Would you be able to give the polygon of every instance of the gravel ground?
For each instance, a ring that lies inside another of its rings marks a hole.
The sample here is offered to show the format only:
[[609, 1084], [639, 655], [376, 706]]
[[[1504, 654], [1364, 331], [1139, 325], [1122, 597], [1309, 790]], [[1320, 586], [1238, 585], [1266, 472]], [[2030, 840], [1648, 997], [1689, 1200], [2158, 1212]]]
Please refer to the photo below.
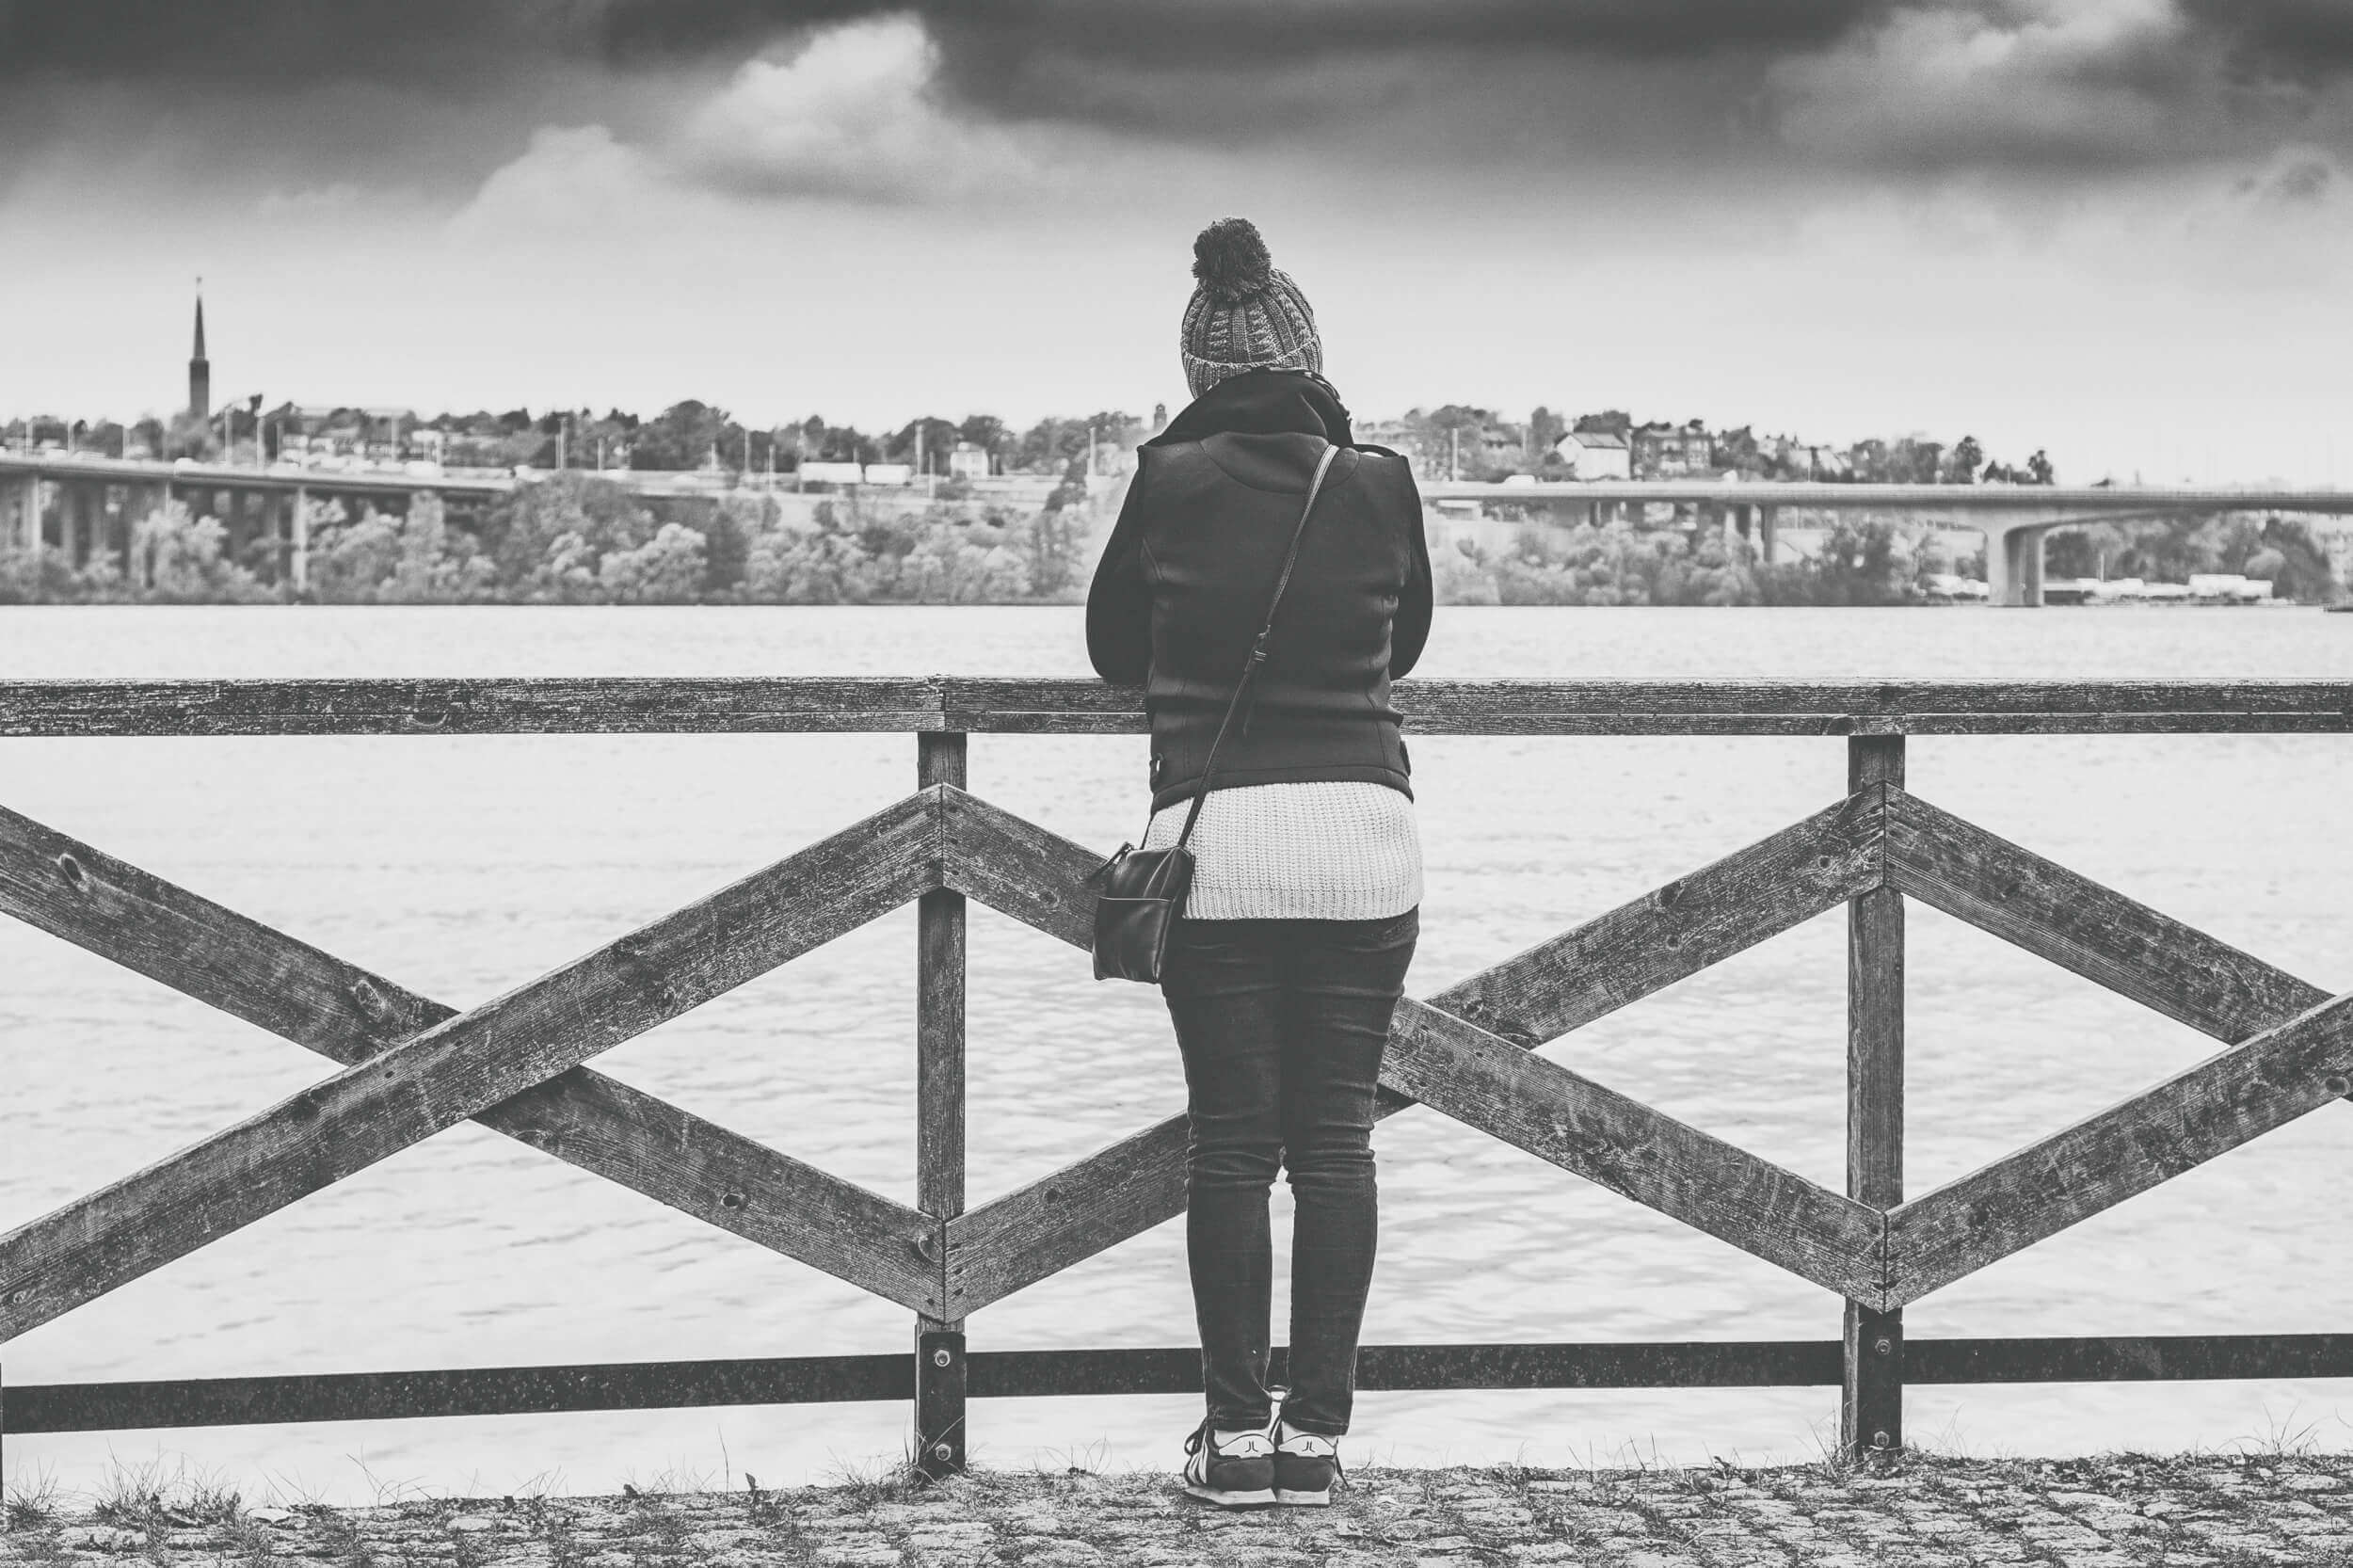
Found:
[[979, 1472], [929, 1487], [896, 1479], [792, 1491], [635, 1493], [616, 1497], [527, 1496], [403, 1501], [364, 1509], [249, 1507], [222, 1493], [176, 1499], [136, 1491], [72, 1514], [32, 1496], [12, 1498], [0, 1563], [58, 1568], [130, 1558], [175, 1568], [297, 1560], [338, 1568], [668, 1568], [695, 1564], [867, 1568], [1232, 1564], [1262, 1568], [1572, 1563], [1602, 1568], [1705, 1568], [1708, 1565], [2038, 1564], [2079, 1568], [2294, 1563], [2353, 1568], [2353, 1455], [1986, 1462], [1909, 1455], [1878, 1466], [1563, 1472], [1503, 1469], [1369, 1470], [1351, 1476], [1332, 1508], [1223, 1512], [1185, 1497], [1165, 1474]]

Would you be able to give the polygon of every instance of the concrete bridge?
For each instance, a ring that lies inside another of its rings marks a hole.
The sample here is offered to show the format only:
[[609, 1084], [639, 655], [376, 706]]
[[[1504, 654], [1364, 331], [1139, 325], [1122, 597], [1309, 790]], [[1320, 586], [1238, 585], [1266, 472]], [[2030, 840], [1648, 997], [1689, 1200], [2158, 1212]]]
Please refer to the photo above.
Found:
[[[225, 524], [231, 558], [257, 564], [271, 581], [281, 571], [296, 589], [307, 585], [308, 541], [305, 504], [311, 499], [335, 499], [401, 512], [416, 495], [431, 494], [460, 503], [485, 504], [547, 473], [538, 472], [422, 471], [399, 467], [329, 469], [280, 464], [265, 467], [117, 459], [80, 454], [0, 452], [0, 550], [27, 548], [43, 539], [58, 548], [78, 569], [99, 553], [111, 553], [126, 567], [135, 520], [174, 499]], [[692, 471], [602, 471], [597, 475], [648, 497], [713, 496], [792, 487], [792, 476]]]
[[265, 573], [286, 572], [297, 588], [306, 584], [308, 545], [305, 503], [313, 497], [346, 499], [398, 510], [419, 492], [487, 499], [513, 488], [513, 476], [424, 475], [394, 470], [333, 471], [124, 460], [79, 455], [0, 453], [0, 549], [25, 549], [44, 540], [56, 546], [77, 569], [100, 554], [112, 554], [127, 568], [132, 529], [138, 519], [174, 500], [224, 522], [231, 558], [247, 560], [256, 540], [265, 543]]
[[2054, 528], [2244, 511], [2353, 515], [2353, 490], [2210, 488], [1917, 485], [1737, 482], [1707, 481], [1611, 481], [1530, 484], [1433, 482], [1422, 487], [1424, 498], [1542, 506], [1566, 511], [1574, 520], [1597, 523], [1611, 518], [1639, 522], [1650, 504], [1687, 505], [1755, 541], [1767, 562], [1775, 559], [1777, 527], [1784, 511], [1899, 513], [1940, 527], [1980, 532], [1986, 537], [1990, 600], [1996, 605], [2041, 605], [2043, 538]]
[[[2043, 536], [2057, 527], [2243, 511], [2353, 515], [2353, 490], [2320, 489], [1765, 483], [1671, 480], [1533, 484], [1432, 482], [1422, 486], [1425, 499], [1546, 507], [1595, 524], [1610, 517], [1638, 522], [1651, 504], [1686, 505], [1756, 542], [1766, 561], [1775, 559], [1777, 527], [1785, 511], [1898, 513], [1941, 527], [1980, 532], [1986, 538], [1991, 600], [1998, 605], [2041, 604]], [[282, 464], [265, 468], [115, 459], [77, 455], [0, 453], [0, 549], [26, 548], [46, 537], [78, 568], [97, 552], [111, 552], [126, 564], [135, 520], [174, 498], [225, 524], [232, 558], [248, 559], [258, 540], [265, 573], [283, 572], [297, 589], [306, 585], [308, 551], [304, 502], [318, 496], [400, 509], [418, 493], [482, 504], [544, 473], [418, 471], [397, 468], [330, 470]], [[788, 486], [789, 476], [656, 471], [605, 471], [599, 475], [648, 497], [718, 496]]]

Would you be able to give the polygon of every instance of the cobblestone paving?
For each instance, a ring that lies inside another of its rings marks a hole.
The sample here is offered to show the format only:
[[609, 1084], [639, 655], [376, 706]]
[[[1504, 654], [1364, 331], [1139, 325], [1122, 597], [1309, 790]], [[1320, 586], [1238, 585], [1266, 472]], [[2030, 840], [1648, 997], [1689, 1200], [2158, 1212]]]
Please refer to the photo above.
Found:
[[1641, 1471], [1387, 1470], [1353, 1475], [1333, 1508], [1225, 1512], [1185, 1497], [1166, 1476], [980, 1472], [926, 1489], [878, 1483], [783, 1492], [632, 1494], [618, 1498], [481, 1497], [348, 1510], [247, 1508], [215, 1497], [210, 1522], [156, 1499], [73, 1517], [19, 1502], [0, 1537], [0, 1564], [64, 1568], [138, 1561], [171, 1568], [661, 1568], [809, 1565], [813, 1568], [1095, 1568], [1237, 1564], [1273, 1568], [1588, 1564], [1597, 1568], [1839, 1568], [2034, 1564], [2069, 1568], [2243, 1568], [2278, 1563], [2353, 1568], [2353, 1455], [2273, 1458], [2108, 1459], [2050, 1464], [1913, 1457], [1849, 1474], [1833, 1467]]

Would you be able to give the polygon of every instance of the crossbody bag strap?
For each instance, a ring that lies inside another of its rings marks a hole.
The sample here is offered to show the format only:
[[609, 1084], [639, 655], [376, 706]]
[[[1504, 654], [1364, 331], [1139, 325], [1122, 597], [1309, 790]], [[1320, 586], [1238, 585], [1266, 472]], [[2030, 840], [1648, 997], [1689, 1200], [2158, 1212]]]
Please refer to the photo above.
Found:
[[1186, 846], [1213, 781], [1218, 754], [1238, 712], [1241, 710], [1259, 666], [1265, 662], [1267, 646], [1278, 609], [1292, 574], [1306, 523], [1339, 447], [1327, 443], [1307, 489], [1305, 501], [1292, 535], [1262, 623], [1205, 763], [1202, 779], [1176, 840], [1177, 848]]

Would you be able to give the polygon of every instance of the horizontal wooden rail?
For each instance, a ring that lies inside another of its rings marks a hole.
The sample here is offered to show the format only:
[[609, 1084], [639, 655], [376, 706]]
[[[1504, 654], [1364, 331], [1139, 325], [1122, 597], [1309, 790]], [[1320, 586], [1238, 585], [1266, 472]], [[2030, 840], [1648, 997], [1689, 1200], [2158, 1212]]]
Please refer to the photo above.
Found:
[[[914, 1368], [904, 1353], [26, 1385], [5, 1389], [0, 1430], [8, 1434], [744, 1405], [907, 1400], [914, 1394]], [[1841, 1343], [1830, 1340], [1367, 1345], [1360, 1351], [1357, 1387], [1366, 1391], [1834, 1386], [1841, 1381]], [[1906, 1344], [1906, 1382], [1945, 1384], [2353, 1377], [2353, 1334], [1916, 1339]], [[985, 1352], [970, 1354], [968, 1393], [976, 1399], [1196, 1394], [1202, 1387], [1197, 1347]], [[1271, 1382], [1282, 1384], [1288, 1351], [1273, 1350]]]
[[[1146, 728], [1142, 689], [1075, 678], [560, 677], [417, 680], [264, 679], [211, 680], [59, 680], [0, 681], [0, 737], [39, 736], [900, 731], [1120, 733]], [[2353, 681], [2267, 680], [2040, 681], [2027, 680], [1867, 681], [1590, 680], [1407, 680], [1396, 683], [1395, 703], [1416, 733], [1595, 735], [1786, 735], [2353, 731]]]

